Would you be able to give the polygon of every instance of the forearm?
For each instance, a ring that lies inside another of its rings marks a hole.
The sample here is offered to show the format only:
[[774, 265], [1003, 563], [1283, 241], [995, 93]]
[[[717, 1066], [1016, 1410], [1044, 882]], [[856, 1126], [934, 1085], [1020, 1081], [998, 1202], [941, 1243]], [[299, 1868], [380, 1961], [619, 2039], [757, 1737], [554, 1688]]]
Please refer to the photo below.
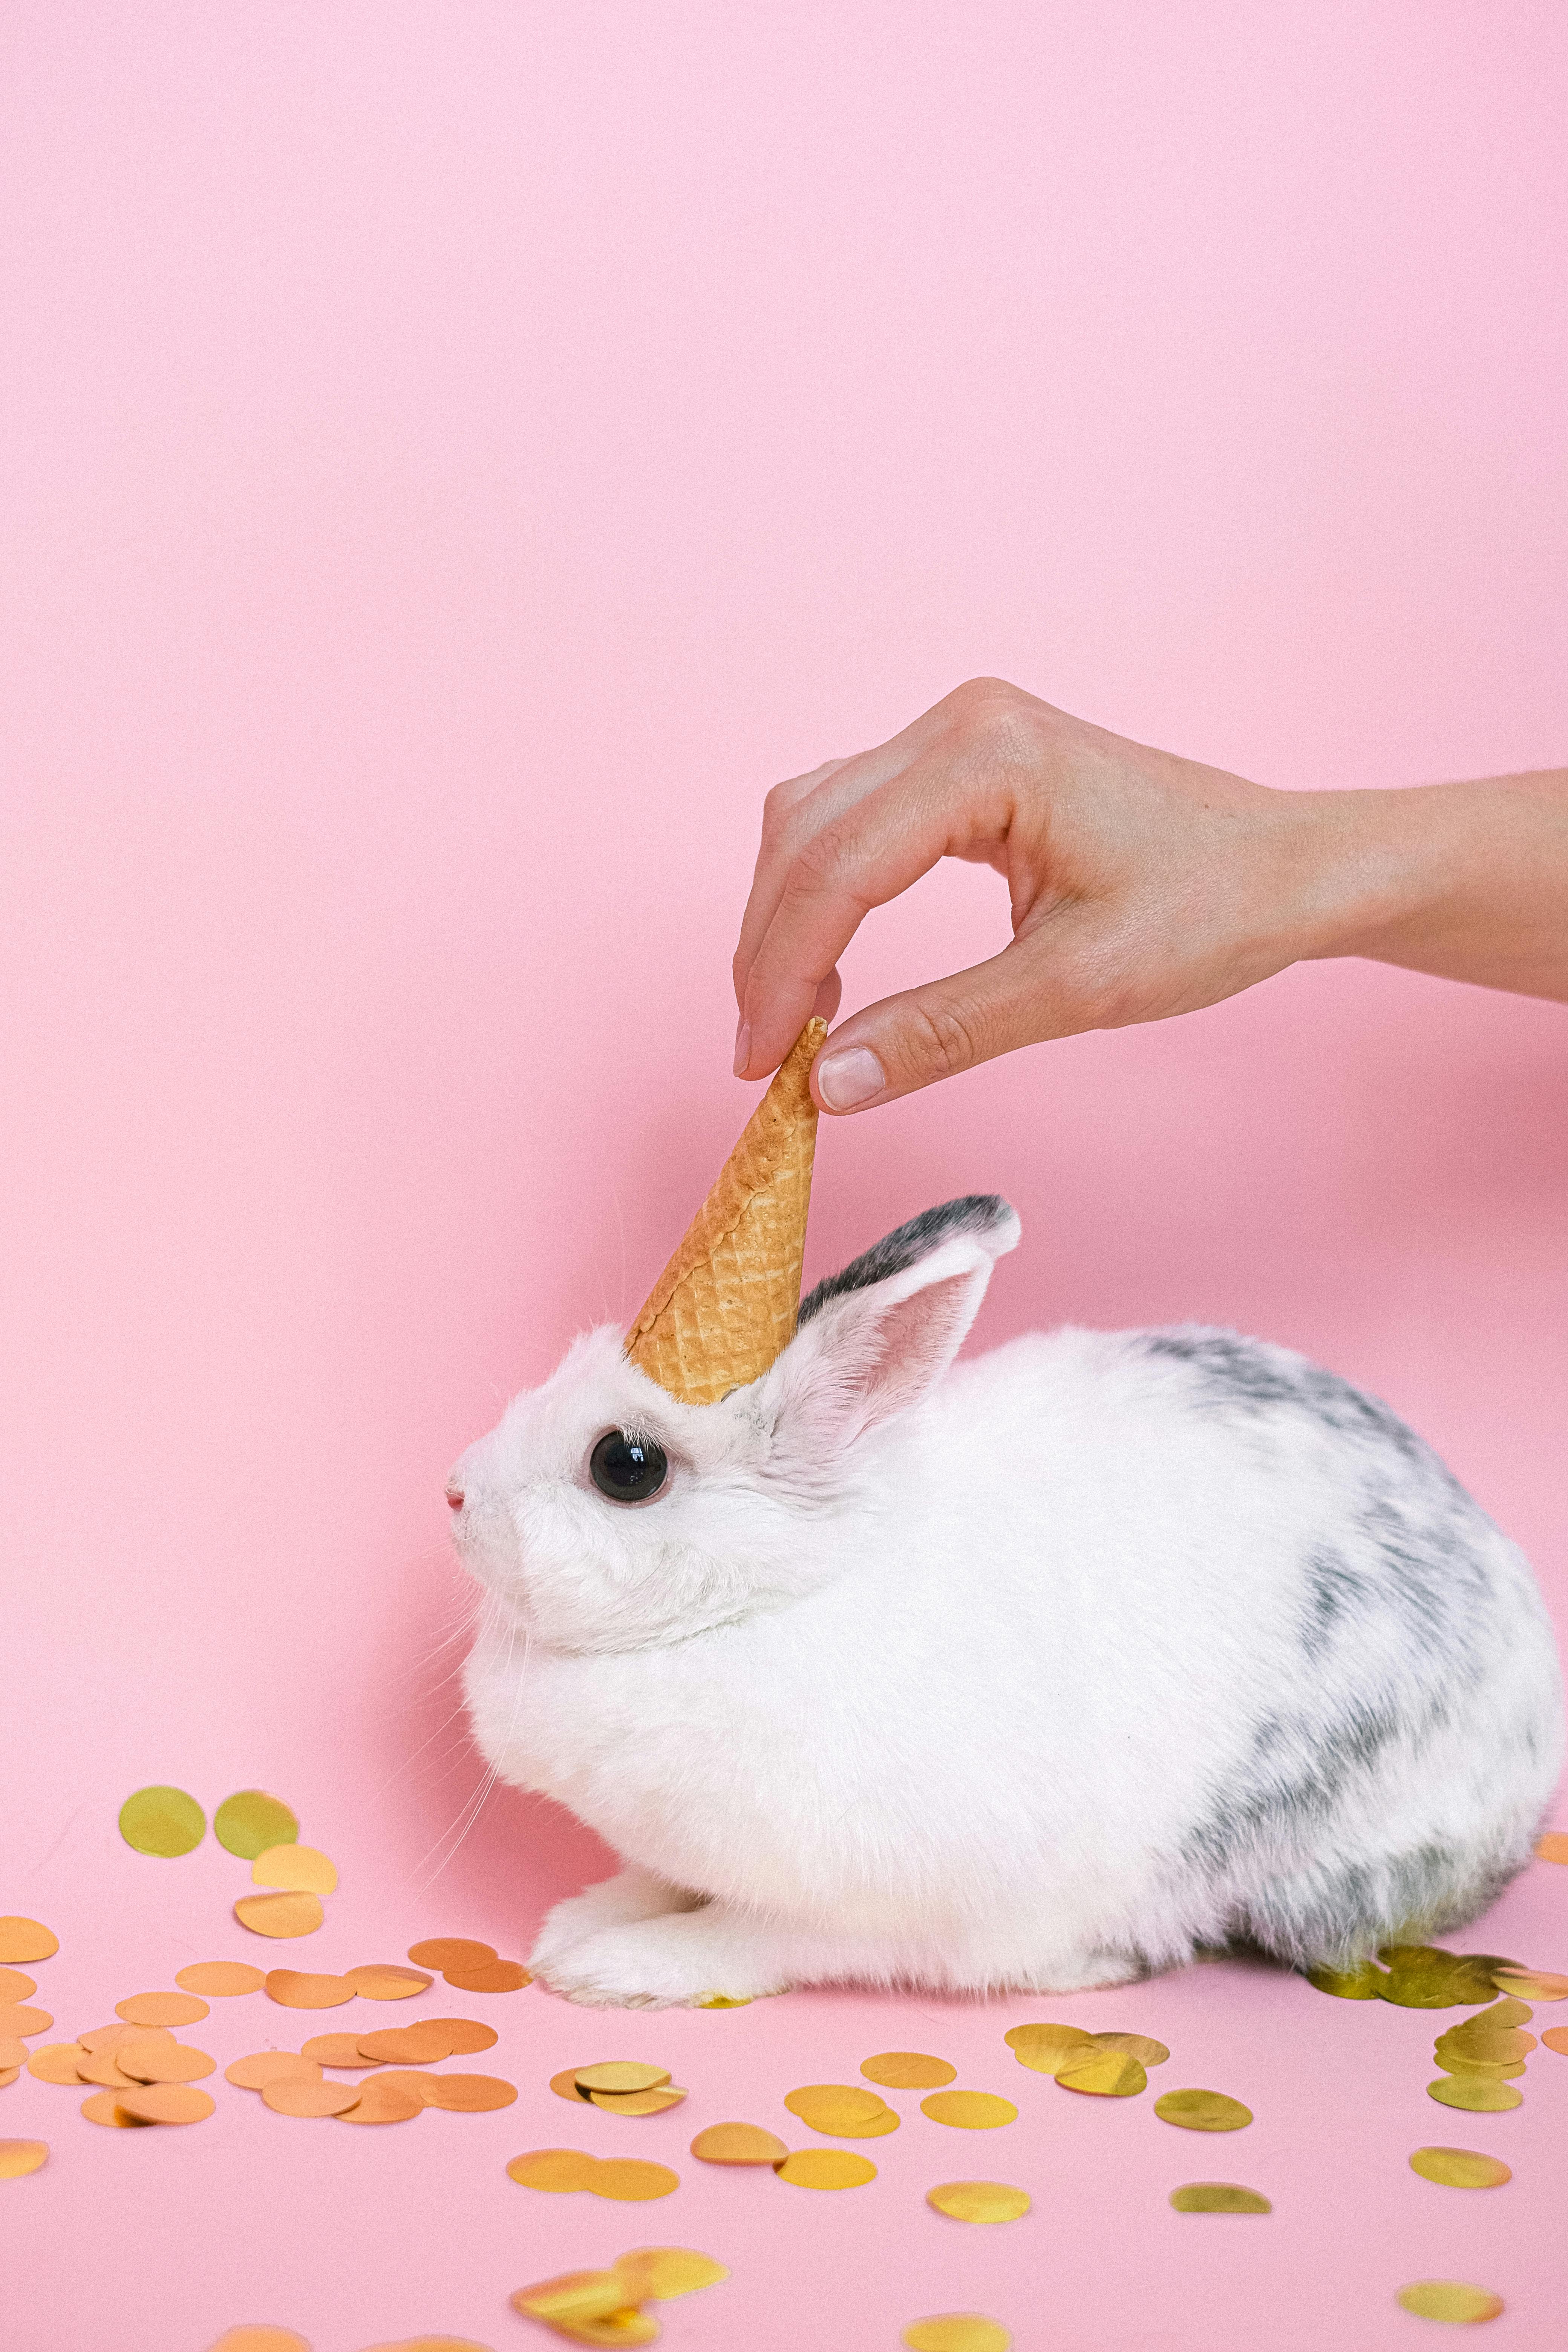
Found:
[[1568, 770], [1433, 786], [1301, 795], [1293, 860], [1299, 874], [1300, 956], [1362, 956], [1456, 980], [1568, 1003]]

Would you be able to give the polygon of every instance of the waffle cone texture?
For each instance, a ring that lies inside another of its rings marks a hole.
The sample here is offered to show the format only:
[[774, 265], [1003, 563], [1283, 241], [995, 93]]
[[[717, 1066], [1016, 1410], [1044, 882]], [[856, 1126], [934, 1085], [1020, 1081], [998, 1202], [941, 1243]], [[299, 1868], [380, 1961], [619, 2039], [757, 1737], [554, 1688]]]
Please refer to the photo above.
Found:
[[625, 1343], [627, 1357], [670, 1395], [691, 1404], [710, 1404], [764, 1374], [794, 1335], [799, 1306], [805, 1239], [818, 1113], [809, 1089], [810, 1068], [827, 1031], [825, 1021], [812, 1019], [783, 1063], [687, 1234], [631, 1326]]

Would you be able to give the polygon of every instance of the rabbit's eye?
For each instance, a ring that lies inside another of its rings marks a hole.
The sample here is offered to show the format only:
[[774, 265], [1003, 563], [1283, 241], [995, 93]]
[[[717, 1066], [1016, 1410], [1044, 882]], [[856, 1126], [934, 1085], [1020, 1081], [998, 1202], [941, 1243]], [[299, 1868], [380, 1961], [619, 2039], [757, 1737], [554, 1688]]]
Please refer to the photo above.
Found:
[[638, 1502], [656, 1495], [664, 1485], [668, 1469], [665, 1451], [651, 1442], [634, 1440], [618, 1429], [610, 1432], [597, 1441], [589, 1458], [589, 1473], [596, 1487], [610, 1499], [625, 1503]]

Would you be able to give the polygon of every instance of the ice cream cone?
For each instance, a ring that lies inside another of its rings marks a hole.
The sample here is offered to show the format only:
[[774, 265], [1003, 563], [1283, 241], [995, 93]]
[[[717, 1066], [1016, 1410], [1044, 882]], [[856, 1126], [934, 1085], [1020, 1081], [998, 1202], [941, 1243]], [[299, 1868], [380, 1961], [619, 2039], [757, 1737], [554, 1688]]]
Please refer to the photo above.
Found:
[[637, 1317], [625, 1341], [627, 1357], [669, 1394], [693, 1404], [710, 1404], [764, 1373], [795, 1333], [818, 1113], [808, 1087], [811, 1066], [827, 1031], [824, 1021], [813, 1018], [782, 1065], [683, 1240]]

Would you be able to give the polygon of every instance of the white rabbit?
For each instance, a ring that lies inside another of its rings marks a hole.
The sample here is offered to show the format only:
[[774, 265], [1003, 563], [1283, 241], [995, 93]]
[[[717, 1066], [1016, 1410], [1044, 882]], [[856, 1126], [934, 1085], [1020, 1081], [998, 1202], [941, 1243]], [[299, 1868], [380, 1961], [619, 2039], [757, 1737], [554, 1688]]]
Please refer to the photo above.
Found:
[[1124, 1980], [1237, 1940], [1298, 1965], [1346, 1964], [1394, 1937], [1447, 1930], [1476, 1914], [1525, 1863], [1563, 1757], [1561, 1688], [1552, 1635], [1527, 1561], [1388, 1409], [1284, 1349], [1205, 1328], [1027, 1335], [962, 1366], [952, 1361], [1018, 1220], [1001, 1199], [973, 1197], [917, 1217], [808, 1297], [794, 1339], [765, 1376], [712, 1406], [679, 1402], [627, 1361], [615, 1329], [594, 1330], [457, 1465], [449, 1493], [461, 1557], [495, 1600], [465, 1675], [479, 1745], [504, 1779], [566, 1804], [626, 1858], [622, 1874], [550, 1912], [531, 1959], [546, 1985], [588, 2004], [669, 2005], [830, 1980], [1064, 1991]]

